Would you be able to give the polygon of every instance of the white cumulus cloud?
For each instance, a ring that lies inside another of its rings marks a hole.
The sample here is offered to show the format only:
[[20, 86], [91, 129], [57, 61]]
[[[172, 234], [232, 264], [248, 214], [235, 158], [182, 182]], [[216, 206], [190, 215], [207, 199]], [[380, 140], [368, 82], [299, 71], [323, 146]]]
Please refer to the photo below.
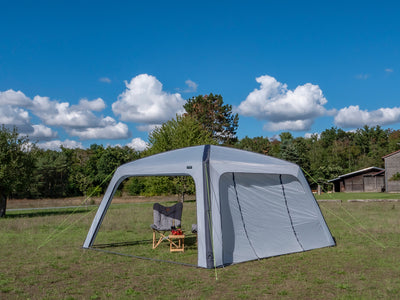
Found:
[[25, 94], [20, 91], [15, 91], [11, 89], [0, 93], [0, 124], [5, 126], [11, 130], [15, 125], [21, 133], [22, 132], [26, 134], [33, 132], [33, 127], [31, 126], [29, 112], [25, 109], [31, 105], [31, 101]]
[[28, 106], [31, 104], [31, 100], [23, 93], [20, 91], [15, 91], [11, 89], [3, 92], [0, 92], [0, 104], [1, 106], [5, 105], [18, 106]]
[[61, 146], [65, 148], [72, 149], [81, 148], [79, 149], [84, 149], [83, 145], [79, 142], [72, 140], [66, 139], [65, 141], [55, 140], [42, 143], [38, 143], [37, 146], [42, 149], [49, 150], [59, 151], [61, 150]]
[[102, 111], [105, 107], [104, 101], [100, 98], [93, 100], [81, 99], [78, 105], [71, 105], [67, 102], [60, 102], [55, 100], [51, 100], [47, 97], [36, 96], [33, 100], [33, 106], [32, 110], [47, 126], [58, 126], [62, 127], [72, 136], [77, 136], [80, 140], [99, 139], [122, 139], [130, 137], [130, 132], [127, 125], [121, 122], [117, 122], [111, 117], [97, 117], [94, 112]]
[[296, 120], [294, 121], [273, 122], [268, 123], [264, 125], [263, 129], [267, 131], [272, 131], [291, 130], [304, 131], [310, 129], [313, 123], [313, 120]]
[[148, 124], [146, 125], [142, 125], [136, 126], [136, 129], [139, 131], [146, 132], [150, 133], [151, 132], [155, 129], [161, 126], [160, 124]]
[[[53, 127], [61, 127], [72, 136], [78, 136], [81, 140], [90, 139], [118, 139], [129, 138], [131, 134], [126, 124], [116, 121], [110, 117], [99, 116], [99, 112], [103, 111], [107, 107], [103, 99], [99, 98], [93, 100], [81, 99], [77, 105], [72, 105], [68, 102], [63, 102], [38, 95], [31, 99], [26, 96], [20, 91], [8, 90], [0, 93], [0, 123], [10, 129], [16, 126], [20, 135], [27, 135], [32, 140], [39, 141], [48, 141], [57, 138], [58, 134]], [[35, 124], [31, 121], [40, 118], [42, 124]], [[60, 144], [60, 140], [54, 142]], [[55, 146], [48, 144], [42, 144], [46, 145]]]
[[101, 120], [92, 113], [93, 108], [99, 111], [99, 107], [104, 106], [103, 100], [97, 99], [93, 101], [83, 100], [77, 105], [71, 105], [67, 102], [60, 102], [55, 100], [51, 100], [47, 97], [35, 96], [33, 102], [32, 112], [40, 118], [41, 118], [44, 123], [49, 126], [60, 126], [70, 128], [76, 128], [97, 127]]
[[0, 106], [0, 124], [5, 126], [7, 128], [11, 130], [14, 126], [18, 128], [19, 132], [23, 133], [28, 134], [32, 133], [34, 129], [31, 125], [30, 120], [29, 112], [23, 109], [18, 107], [14, 107], [10, 105], [6, 105], [4, 106]]
[[308, 139], [311, 138], [315, 137], [316, 136], [318, 140], [320, 138], [321, 134], [322, 133], [315, 132], [313, 133], [306, 133], [304, 134], [304, 138]]
[[106, 106], [104, 101], [100, 98], [97, 98], [97, 99], [90, 101], [86, 99], [81, 99], [79, 102], [78, 108], [82, 110], [100, 111], [104, 110]]
[[119, 96], [117, 101], [112, 104], [112, 109], [115, 115], [119, 115], [121, 120], [124, 121], [145, 124], [160, 124], [168, 120], [173, 118], [178, 114], [184, 113], [183, 106], [185, 102], [179, 93], [172, 94], [163, 91], [161, 82], [156, 77], [146, 74], [142, 74], [135, 77], [129, 82], [125, 82], [126, 86], [126, 90], [121, 94]]
[[131, 142], [126, 145], [127, 146], [137, 151], [142, 151], [149, 147], [149, 144], [145, 142], [145, 141], [140, 138], [133, 138]]
[[0, 123], [2, 124], [11, 125], [13, 124], [17, 126], [24, 125], [29, 125], [30, 123], [30, 119], [28, 111], [25, 110], [21, 108], [10, 106], [12, 105], [3, 105], [5, 106], [0, 106]]
[[382, 126], [396, 123], [400, 122], [400, 107], [388, 108], [381, 108], [377, 110], [371, 111], [365, 110], [361, 110], [358, 105], [354, 106], [351, 106], [340, 109], [334, 119], [335, 125], [345, 128], [357, 128], [361, 127], [365, 125], [372, 126], [380, 125]]
[[244, 101], [238, 106], [237, 111], [242, 115], [255, 117], [258, 119], [269, 121], [264, 128], [271, 130], [309, 130], [315, 118], [333, 113], [326, 110], [324, 106], [327, 102], [319, 86], [309, 83], [297, 87], [293, 90], [288, 90], [287, 85], [279, 82], [273, 77], [266, 75], [256, 78], [256, 80], [261, 86], [250, 93]]
[[127, 125], [123, 123], [119, 122], [117, 123], [113, 118], [109, 117], [105, 117], [96, 127], [74, 128], [68, 129], [67, 132], [72, 136], [78, 136], [81, 140], [98, 139], [124, 139], [130, 137], [130, 132]]
[[41, 124], [37, 125], [32, 125], [32, 126], [34, 129], [34, 131], [30, 134], [29, 135], [30, 140], [40, 140], [38, 141], [45, 140], [51, 140], [58, 137], [58, 133], [52, 130], [51, 128]]

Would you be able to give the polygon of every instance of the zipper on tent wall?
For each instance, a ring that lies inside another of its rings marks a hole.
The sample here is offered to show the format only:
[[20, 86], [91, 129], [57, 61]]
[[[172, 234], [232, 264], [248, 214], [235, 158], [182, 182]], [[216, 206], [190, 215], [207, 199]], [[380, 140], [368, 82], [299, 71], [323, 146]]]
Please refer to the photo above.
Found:
[[235, 193], [236, 198], [240, 214], [242, 223], [247, 240], [254, 253], [258, 260], [260, 258], [257, 254], [255, 249], [249, 237], [249, 236], [245, 223], [241, 206], [237, 190], [236, 182], [235, 177], [235, 175], [232, 171], [232, 177]]
[[279, 177], [282, 190], [282, 191], [284, 198], [287, 211], [290, 221], [291, 226], [294, 234], [298, 243], [302, 250], [303, 251], [305, 251], [297, 235], [297, 233], [294, 227], [293, 221], [290, 212], [288, 205], [287, 198], [285, 192], [285, 190], [282, 179], [282, 174], [280, 174]]

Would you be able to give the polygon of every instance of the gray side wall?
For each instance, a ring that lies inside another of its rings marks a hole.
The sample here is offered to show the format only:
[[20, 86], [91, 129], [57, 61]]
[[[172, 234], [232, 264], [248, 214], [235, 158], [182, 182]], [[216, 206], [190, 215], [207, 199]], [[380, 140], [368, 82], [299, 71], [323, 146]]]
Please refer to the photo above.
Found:
[[385, 158], [386, 182], [386, 191], [389, 192], [400, 192], [400, 181], [398, 180], [396, 181], [390, 180], [393, 176], [395, 174], [400, 171], [400, 152]]

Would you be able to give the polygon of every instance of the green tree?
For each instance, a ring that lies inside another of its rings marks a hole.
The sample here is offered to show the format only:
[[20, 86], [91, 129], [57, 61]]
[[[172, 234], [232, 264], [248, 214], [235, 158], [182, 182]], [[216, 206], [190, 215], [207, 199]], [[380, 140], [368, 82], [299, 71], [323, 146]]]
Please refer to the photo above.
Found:
[[188, 100], [184, 106], [187, 114], [199, 122], [212, 136], [219, 144], [233, 144], [237, 141], [236, 130], [237, 132], [239, 118], [237, 114], [232, 114], [232, 106], [228, 104], [224, 105], [222, 96], [210, 94], [208, 95], [199, 95]]
[[111, 178], [110, 174], [120, 165], [139, 158], [140, 153], [126, 146], [122, 147], [118, 146], [105, 148], [101, 145], [93, 144], [87, 149], [63, 149], [68, 158], [69, 172], [69, 189], [72, 194], [78, 192], [84, 195], [92, 194], [97, 196], [104, 192]]
[[6, 212], [7, 198], [14, 194], [26, 192], [29, 187], [34, 161], [32, 156], [30, 150], [35, 145], [30, 143], [27, 137], [23, 137], [19, 135], [17, 129], [10, 130], [3, 126], [2, 125], [0, 132], [0, 217], [4, 217]]
[[109, 147], [105, 148], [101, 155], [96, 162], [97, 173], [96, 181], [99, 185], [101, 183], [122, 164], [132, 161], [140, 157], [140, 153], [126, 146], [123, 147], [117, 146], [113, 147]]
[[310, 146], [311, 146], [308, 139], [301, 137], [297, 137], [299, 138], [294, 139], [293, 144], [294, 147], [296, 152], [296, 159], [294, 162], [300, 166], [302, 168], [306, 170], [309, 170], [310, 165], [310, 161], [309, 156], [308, 154], [310, 150]]
[[216, 141], [212, 137], [209, 131], [205, 130], [202, 126], [199, 121], [189, 116], [176, 116], [176, 118], [166, 122], [151, 132], [148, 139], [150, 146], [147, 152], [149, 154], [154, 154], [176, 149], [192, 146], [207, 144], [216, 144]]
[[67, 196], [68, 184], [68, 179], [69, 175], [67, 157], [65, 153], [60, 151], [46, 150], [37, 150], [34, 152], [35, 158], [35, 168], [33, 172], [33, 179], [35, 183], [31, 188], [31, 196], [40, 197], [48, 197], [55, 198]]
[[140, 157], [140, 153], [126, 146], [123, 147], [117, 146], [113, 147], [107, 147], [102, 151], [101, 156], [97, 159], [96, 164], [96, 175], [94, 180], [95, 188], [97, 188], [98, 193], [103, 193], [108, 185], [111, 179], [111, 174], [121, 165], [126, 163], [137, 159]]
[[280, 147], [281, 143], [278, 139], [274, 138], [271, 141], [271, 145], [269, 150], [268, 155], [279, 158], [280, 156]]
[[100, 158], [105, 148], [101, 145], [93, 144], [87, 149], [76, 149], [74, 157], [73, 171], [71, 175], [72, 176], [71, 180], [75, 183], [75, 185], [84, 196], [91, 194], [94, 190], [96, 186], [97, 166], [96, 168], [97, 162]]
[[268, 154], [271, 147], [271, 143], [267, 137], [257, 137], [251, 138], [247, 136], [236, 143], [238, 144], [235, 145], [237, 148], [245, 150], [263, 154], [267, 155]]
[[294, 139], [291, 133], [287, 132], [281, 132], [283, 133], [279, 134], [281, 142], [280, 147], [280, 153], [279, 158], [296, 163], [298, 159], [298, 155], [297, 150], [294, 145]]
[[[145, 155], [153, 154], [186, 147], [207, 144], [216, 144], [216, 141], [212, 137], [210, 132], [204, 129], [204, 127], [195, 119], [187, 115], [183, 116], [176, 116], [176, 118], [166, 122], [162, 126], [155, 129], [149, 136], [149, 142], [150, 146]], [[159, 180], [158, 185], [166, 187], [174, 186], [174, 189], [182, 195], [182, 201], [186, 192], [187, 193], [194, 190], [194, 184], [191, 178], [187, 177], [180, 177], [182, 176], [173, 179], [173, 184], [163, 182], [166, 180], [172, 180], [172, 179], [164, 178], [151, 179], [152, 182]], [[168, 192], [171, 193], [177, 192], [170, 189]]]
[[357, 168], [363, 168], [374, 165], [372, 166], [383, 167], [383, 162], [382, 158], [388, 151], [388, 147], [389, 145], [388, 140], [389, 132], [384, 130], [379, 126], [373, 127], [369, 127], [366, 125], [361, 129], [357, 129], [355, 136], [355, 143], [361, 150], [361, 155], [358, 159]]
[[395, 130], [389, 129], [388, 132], [388, 153], [386, 154], [394, 152], [400, 149], [400, 130]]
[[331, 127], [330, 129], [327, 129], [322, 132], [320, 136], [320, 140], [322, 144], [323, 147], [326, 148], [330, 146], [336, 141], [341, 141], [348, 140], [350, 134], [352, 133], [348, 133], [342, 130], [335, 127]]

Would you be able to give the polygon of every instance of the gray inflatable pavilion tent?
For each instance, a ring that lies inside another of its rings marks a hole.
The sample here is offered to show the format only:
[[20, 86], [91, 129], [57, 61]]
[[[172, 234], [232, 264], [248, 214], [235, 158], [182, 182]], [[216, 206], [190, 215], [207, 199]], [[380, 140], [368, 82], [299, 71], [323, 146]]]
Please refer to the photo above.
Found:
[[91, 248], [115, 192], [122, 181], [131, 176], [175, 176], [188, 175], [194, 179], [196, 190], [197, 222], [198, 228], [198, 267], [213, 268], [263, 258], [335, 245], [335, 242], [300, 167], [293, 163], [256, 153], [221, 146], [203, 145], [174, 150], [143, 158], [120, 166], [116, 171], [107, 189], [87, 235], [83, 248]]

